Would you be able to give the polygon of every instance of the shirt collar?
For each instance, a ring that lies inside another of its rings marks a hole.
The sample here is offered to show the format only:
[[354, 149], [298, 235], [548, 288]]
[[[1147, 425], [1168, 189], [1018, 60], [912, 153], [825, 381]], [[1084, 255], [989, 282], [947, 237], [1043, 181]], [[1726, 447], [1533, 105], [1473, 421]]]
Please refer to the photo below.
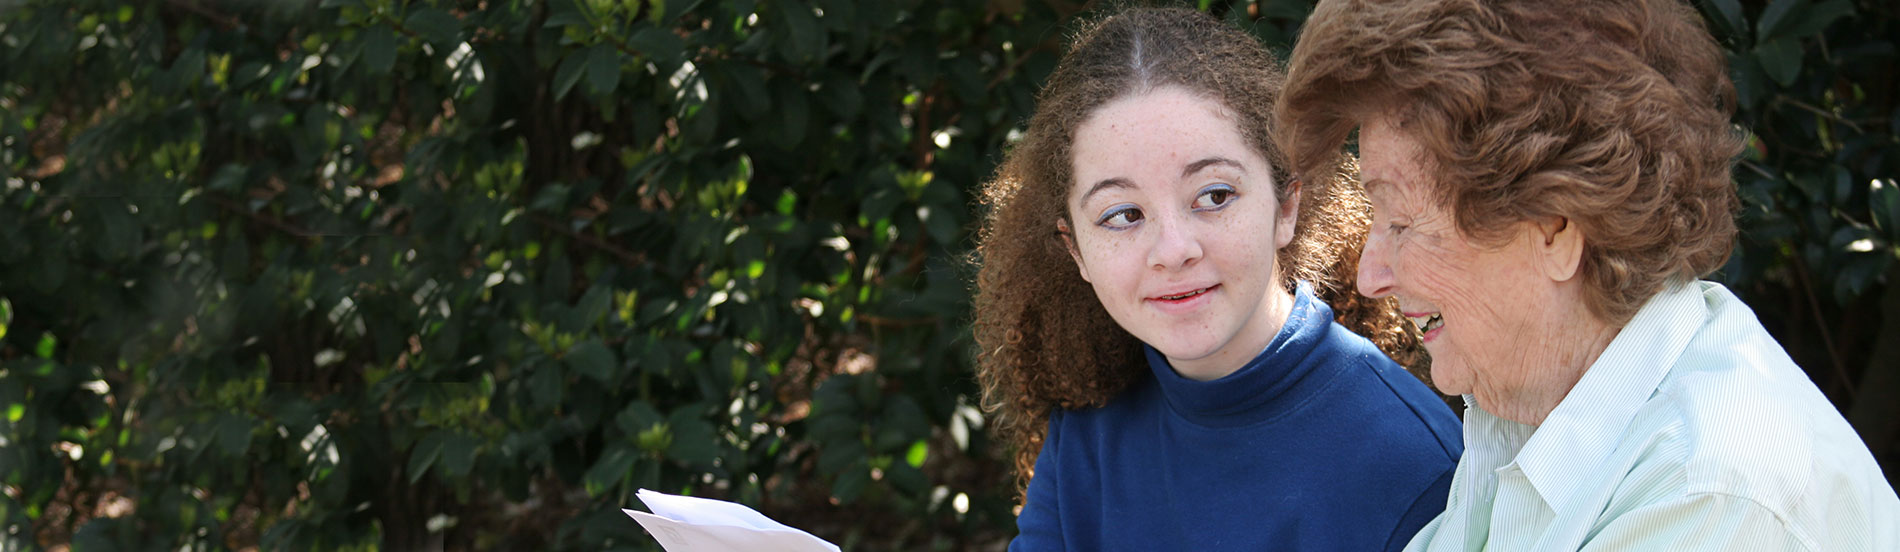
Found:
[[1309, 356], [1323, 345], [1333, 321], [1331, 308], [1315, 297], [1309, 285], [1302, 281], [1298, 285], [1288, 317], [1275, 337], [1257, 356], [1235, 372], [1211, 381], [1195, 381], [1175, 372], [1164, 356], [1150, 345], [1144, 347], [1149, 366], [1164, 398], [1174, 412], [1191, 422], [1207, 427], [1233, 427], [1253, 424], [1275, 418], [1303, 404], [1305, 399], [1331, 379], [1324, 376], [1340, 371], [1326, 363], [1309, 361]]
[[1596, 469], [1614, 450], [1635, 414], [1648, 400], [1692, 338], [1705, 323], [1709, 314], [1700, 282], [1672, 285], [1649, 299], [1592, 364], [1576, 384], [1518, 451], [1515, 461], [1527, 479], [1552, 509], [1563, 506], [1584, 479], [1576, 475]]

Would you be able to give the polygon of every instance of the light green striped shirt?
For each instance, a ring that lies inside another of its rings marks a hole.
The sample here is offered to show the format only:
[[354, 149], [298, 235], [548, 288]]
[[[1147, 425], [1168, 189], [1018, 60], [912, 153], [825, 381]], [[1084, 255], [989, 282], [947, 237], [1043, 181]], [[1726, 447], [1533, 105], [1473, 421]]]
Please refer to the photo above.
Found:
[[1446, 510], [1416, 535], [1406, 552], [1573, 550], [1602, 551], [1646, 550], [1900, 551], [1900, 500], [1855, 432], [1758, 322], [1752, 311], [1723, 286], [1708, 281], [1675, 286], [1650, 299], [1539, 427], [1496, 418], [1468, 399], [1463, 434], [1467, 446], [1454, 475]]

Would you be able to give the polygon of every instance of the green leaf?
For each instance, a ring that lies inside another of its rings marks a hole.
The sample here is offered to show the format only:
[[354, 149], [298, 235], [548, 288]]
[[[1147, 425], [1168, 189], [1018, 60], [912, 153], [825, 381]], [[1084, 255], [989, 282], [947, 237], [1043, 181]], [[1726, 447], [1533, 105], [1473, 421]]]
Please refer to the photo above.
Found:
[[1821, 33], [1835, 20], [1854, 15], [1856, 11], [1851, 0], [1828, 0], [1818, 5], [1798, 12], [1793, 20], [1781, 34], [1788, 37], [1797, 38], [1807, 37]]
[[841, 473], [832, 486], [832, 496], [845, 504], [853, 503], [862, 493], [864, 489], [871, 481], [868, 467], [860, 465]]
[[844, 75], [835, 74], [825, 80], [816, 97], [838, 120], [849, 121], [856, 119], [862, 108], [863, 98], [857, 82]]
[[921, 496], [928, 492], [930, 487], [928, 477], [919, 469], [910, 465], [900, 463], [893, 465], [884, 472], [884, 479], [899, 491], [914, 496]]
[[1702, 10], [1707, 18], [1716, 24], [1725, 35], [1742, 40], [1746, 39], [1748, 27], [1742, 8], [1737, 0], [1705, 0]]
[[[1888, 231], [1889, 241], [1900, 244], [1900, 186], [1892, 179], [1874, 179], [1870, 183], [1869, 208], [1873, 214], [1876, 227]], [[4, 336], [4, 328], [0, 326], [0, 336]], [[0, 306], [4, 306], [4, 300], [0, 300]]]
[[611, 45], [602, 43], [591, 47], [587, 53], [587, 69], [588, 81], [591, 91], [603, 96], [612, 94], [619, 82], [621, 75], [620, 71], [621, 65], [620, 52]]
[[847, 439], [849, 440], [822, 442], [819, 451], [818, 467], [821, 473], [831, 474], [839, 472], [855, 464], [860, 464], [868, 458], [869, 450], [858, 439]]
[[546, 363], [533, 368], [533, 373], [529, 377], [529, 389], [532, 401], [538, 410], [551, 410], [562, 401], [565, 383], [560, 365], [551, 363]]
[[584, 487], [591, 496], [599, 496], [609, 491], [627, 477], [630, 469], [638, 458], [637, 452], [623, 443], [614, 445], [606, 451], [583, 476]]
[[1785, 87], [1793, 84], [1801, 69], [1803, 52], [1801, 47], [1794, 39], [1780, 38], [1759, 45], [1754, 51], [1755, 57], [1767, 75], [1776, 82]]
[[590, 56], [588, 51], [584, 51], [570, 53], [564, 57], [556, 70], [553, 80], [553, 89], [556, 99], [564, 98], [586, 72], [587, 62]]
[[574, 26], [586, 27], [591, 25], [588, 21], [585, 15], [577, 10], [569, 10], [551, 14], [543, 25], [544, 28], [552, 28]]
[[242, 456], [248, 448], [252, 437], [252, 421], [250, 417], [229, 413], [221, 414], [215, 428], [216, 435], [215, 439], [228, 456]]
[[782, 45], [785, 49], [787, 58], [794, 63], [804, 64], [814, 62], [826, 49], [826, 36], [823, 32], [810, 5], [802, 0], [784, 0], [772, 3], [778, 8], [777, 13], [786, 31]]
[[453, 434], [446, 439], [438, 456], [437, 464], [441, 470], [441, 475], [450, 479], [460, 478], [468, 474], [476, 458], [476, 450], [480, 442], [476, 437], [459, 433]]
[[195, 86], [202, 80], [206, 64], [206, 55], [203, 48], [194, 46], [185, 50], [175, 60], [170, 71], [179, 86], [189, 88]]
[[1769, 95], [1767, 78], [1755, 56], [1731, 52], [1728, 55], [1730, 63], [1730, 70], [1736, 90], [1739, 107], [1744, 110], [1749, 110], [1761, 104]]
[[590, 339], [576, 345], [567, 352], [565, 359], [577, 373], [603, 383], [610, 382], [616, 372], [617, 364], [614, 353], [610, 350], [598, 339]]
[[208, 189], [229, 193], [235, 193], [244, 189], [248, 172], [248, 167], [241, 163], [227, 163], [219, 168], [209, 181]]
[[725, 77], [726, 89], [736, 91], [729, 96], [736, 98], [740, 113], [747, 118], [758, 118], [770, 109], [772, 99], [766, 88], [765, 81], [759, 68], [739, 63], [722, 63], [714, 66]]
[[912, 467], [922, 467], [928, 456], [928, 448], [926, 440], [921, 440], [914, 441], [905, 455], [906, 463]]
[[1805, 10], [1799, 8], [1805, 5], [1808, 0], [1773, 0], [1763, 11], [1760, 19], [1757, 23], [1757, 40], [1761, 42], [1767, 42], [1782, 35], [1780, 33], [1791, 20], [1788, 16], [1792, 13]]
[[934, 210], [929, 206], [921, 206], [916, 211], [916, 215], [924, 225], [926, 230], [937, 244], [949, 246], [955, 246], [961, 231], [961, 227], [951, 212], [946, 210]]
[[[664, 0], [663, 18], [667, 20], [676, 20], [686, 13], [697, 7], [703, 0]], [[656, 10], [656, 13], [662, 13], [661, 10]], [[656, 0], [655, 3], [660, 3]]]
[[788, 89], [782, 89], [776, 107], [782, 117], [776, 128], [779, 133], [775, 137], [775, 143], [783, 149], [794, 150], [803, 142], [807, 132], [807, 125], [810, 118], [810, 104], [807, 100], [805, 92], [792, 87]]
[[461, 21], [453, 15], [440, 9], [425, 7], [411, 12], [404, 22], [404, 27], [419, 34], [424, 39], [440, 47], [448, 47], [460, 43]]
[[102, 201], [97, 211], [103, 227], [103, 252], [109, 259], [116, 260], [125, 259], [136, 253], [142, 240], [142, 230], [122, 204]]
[[615, 418], [616, 423], [621, 430], [630, 433], [635, 433], [646, 430], [663, 422], [663, 419], [651, 405], [643, 401], [634, 400], [625, 407]]
[[363, 29], [363, 58], [367, 71], [372, 75], [379, 75], [386, 74], [392, 69], [396, 55], [397, 44], [395, 30], [383, 25], [378, 25]]
[[12, 306], [10, 300], [4, 297], [0, 297], [0, 339], [4, 339], [12, 320]]
[[671, 30], [653, 27], [645, 27], [634, 33], [627, 43], [631, 48], [657, 63], [663, 68], [669, 68], [678, 65], [684, 52], [685, 45], [683, 40]]
[[598, 285], [589, 288], [574, 308], [575, 325], [571, 330], [580, 331], [599, 322], [611, 307], [612, 292], [608, 287]]
[[421, 439], [411, 450], [407, 467], [408, 483], [415, 484], [429, 468], [435, 463], [443, 448], [445, 431], [432, 431]]
[[672, 430], [673, 440], [667, 452], [667, 456], [691, 466], [710, 467], [719, 452], [718, 439], [711, 424], [693, 413], [696, 408], [688, 408], [676, 409], [669, 418], [669, 426]]

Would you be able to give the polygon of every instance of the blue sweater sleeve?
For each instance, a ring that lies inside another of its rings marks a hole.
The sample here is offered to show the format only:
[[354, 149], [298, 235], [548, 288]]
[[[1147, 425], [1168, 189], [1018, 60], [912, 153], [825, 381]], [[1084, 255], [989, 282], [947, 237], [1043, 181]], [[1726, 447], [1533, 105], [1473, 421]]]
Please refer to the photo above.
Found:
[[1060, 485], [1059, 461], [1058, 456], [1060, 437], [1059, 424], [1061, 412], [1052, 410], [1042, 448], [1035, 465], [1035, 472], [1026, 492], [1025, 504], [1017, 519], [1019, 534], [1009, 545], [1008, 552], [1037, 552], [1060, 551], [1065, 549], [1057, 504]]
[[1389, 539], [1385, 549], [1389, 552], [1401, 552], [1420, 530], [1443, 512], [1447, 505], [1449, 486], [1453, 479], [1455, 472], [1455, 465], [1447, 470], [1421, 493], [1400, 520]]

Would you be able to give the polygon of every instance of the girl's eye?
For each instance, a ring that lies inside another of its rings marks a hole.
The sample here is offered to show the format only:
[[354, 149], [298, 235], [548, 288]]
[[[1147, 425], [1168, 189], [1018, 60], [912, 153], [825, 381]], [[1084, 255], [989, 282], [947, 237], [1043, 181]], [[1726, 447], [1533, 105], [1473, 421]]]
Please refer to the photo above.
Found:
[[1195, 200], [1192, 208], [1199, 210], [1217, 210], [1231, 202], [1237, 193], [1231, 186], [1224, 184], [1217, 184], [1204, 189]]
[[1097, 224], [1110, 229], [1121, 229], [1133, 226], [1144, 218], [1142, 211], [1138, 208], [1131, 206], [1120, 206], [1110, 210], [1098, 218]]

